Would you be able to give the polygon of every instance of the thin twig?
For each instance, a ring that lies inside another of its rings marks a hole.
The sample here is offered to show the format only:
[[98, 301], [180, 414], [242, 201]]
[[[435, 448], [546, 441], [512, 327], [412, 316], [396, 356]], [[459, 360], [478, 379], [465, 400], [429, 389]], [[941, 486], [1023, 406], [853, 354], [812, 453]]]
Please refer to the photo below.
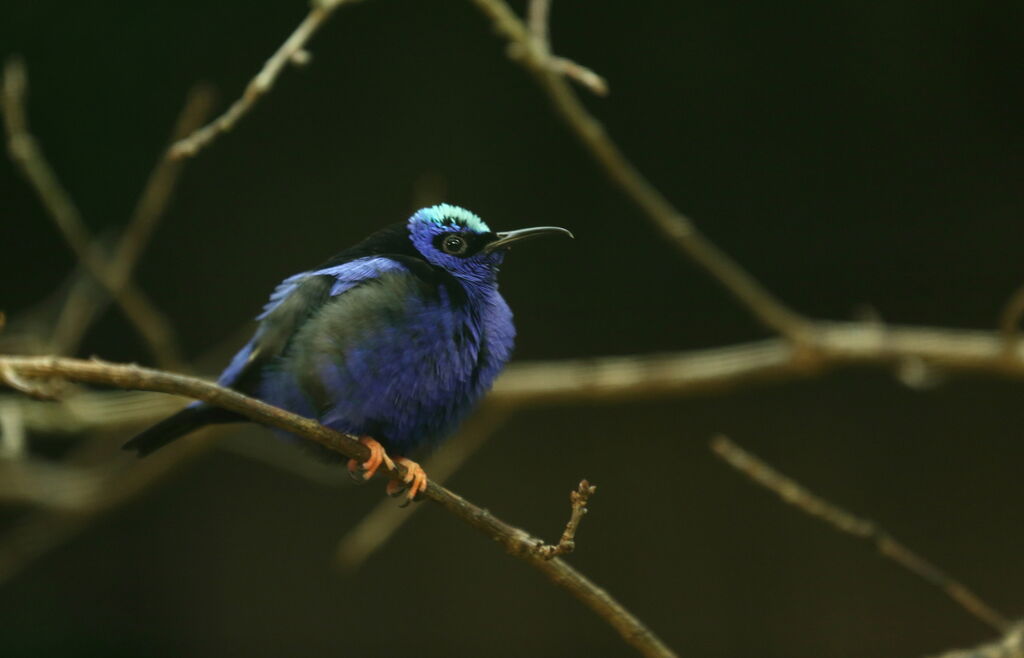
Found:
[[[529, 30], [539, 50], [545, 54], [549, 66], [553, 72], [570, 78], [586, 87], [593, 93], [600, 96], [606, 96], [609, 92], [607, 83], [604, 78], [592, 70], [570, 59], [553, 55], [549, 32], [549, 17], [551, 0], [530, 0], [527, 11]], [[517, 48], [513, 47], [511, 52], [512, 56], [518, 56]]]
[[[0, 366], [5, 366], [22, 377], [51, 377], [138, 390], [148, 390], [187, 396], [242, 414], [256, 422], [281, 429], [314, 441], [345, 456], [362, 461], [368, 458], [370, 451], [353, 437], [340, 434], [313, 421], [200, 379], [128, 365], [52, 357], [0, 357]], [[588, 580], [561, 559], [545, 560], [533, 552], [539, 541], [528, 533], [505, 522], [434, 482], [429, 482], [424, 495], [490, 538], [502, 544], [509, 553], [531, 564], [588, 606], [620, 633], [624, 640], [647, 656], [671, 656], [676, 655], [640, 621], [603, 590]], [[405, 469], [400, 464], [384, 474], [393, 479], [405, 476]]]
[[609, 88], [607, 81], [593, 70], [573, 60], [559, 56], [551, 56], [549, 64], [553, 72], [570, 78], [589, 89], [593, 93], [599, 96], [608, 96]]
[[756, 483], [775, 493], [787, 503], [809, 515], [821, 520], [842, 532], [874, 544], [881, 555], [890, 559], [930, 584], [940, 589], [973, 616], [1000, 632], [1006, 632], [1011, 624], [1008, 618], [986, 603], [977, 595], [933, 564], [897, 540], [873, 522], [856, 516], [816, 495], [723, 436], [717, 436], [710, 443], [715, 454]]
[[597, 487], [584, 479], [579, 483], [578, 488], [570, 492], [571, 516], [558, 543], [553, 545], [547, 544], [541, 544], [535, 547], [535, 552], [544, 559], [549, 560], [555, 557], [573, 552], [575, 548], [575, 535], [582, 517], [588, 512], [587, 504], [591, 495], [595, 494]]
[[999, 327], [1004, 339], [1005, 349], [1008, 355], [1012, 355], [1020, 340], [1020, 324], [1024, 314], [1024, 284], [1011, 295], [1007, 302], [1000, 317]]
[[[149, 177], [132, 214], [107, 265], [110, 283], [120, 289], [128, 282], [141, 255], [165, 212], [184, 166], [184, 161], [170, 157], [169, 148], [164, 151]], [[73, 354], [85, 332], [104, 306], [99, 297], [97, 288], [92, 278], [84, 277], [74, 281], [56, 324], [53, 340], [54, 350], [62, 354]], [[211, 112], [215, 95], [212, 87], [200, 84], [190, 89], [171, 135], [171, 144], [190, 134], [201, 126]]]
[[249, 112], [260, 99], [272, 89], [280, 74], [289, 64], [302, 66], [309, 62], [310, 56], [305, 49], [307, 43], [339, 6], [355, 0], [316, 0], [306, 17], [264, 65], [258, 74], [250, 81], [243, 94], [222, 114], [208, 124], [172, 145], [170, 153], [172, 158], [192, 157], [205, 148], [222, 133], [230, 131], [239, 120]]
[[801, 343], [806, 333], [807, 321], [785, 305], [737, 263], [701, 234], [690, 219], [677, 210], [634, 166], [617, 147], [597, 120], [588, 112], [574, 92], [550, 61], [550, 55], [541, 48], [523, 23], [504, 0], [473, 0], [480, 10], [490, 17], [498, 31], [513, 44], [516, 57], [537, 79], [551, 99], [557, 111], [606, 172], [644, 212], [650, 220], [686, 254], [722, 284], [765, 325], [793, 341]]
[[[404, 525], [421, 506], [401, 508], [388, 499], [380, 502], [358, 523], [349, 530], [339, 541], [335, 553], [335, 561], [339, 568], [348, 571], [357, 569]], [[460, 431], [423, 464], [424, 469], [436, 483], [442, 484], [467, 462], [501, 425], [511, 412], [512, 407], [487, 401]]]
[[37, 141], [30, 132], [25, 105], [28, 83], [24, 64], [20, 58], [12, 57], [6, 61], [3, 79], [3, 111], [10, 155], [34, 189], [71, 249], [84, 268], [107, 289], [146, 341], [158, 362], [166, 367], [174, 367], [181, 363], [180, 352], [169, 323], [138, 287], [130, 284], [119, 287], [109, 274], [102, 253], [93, 247], [92, 240], [79, 211], [47, 162]]

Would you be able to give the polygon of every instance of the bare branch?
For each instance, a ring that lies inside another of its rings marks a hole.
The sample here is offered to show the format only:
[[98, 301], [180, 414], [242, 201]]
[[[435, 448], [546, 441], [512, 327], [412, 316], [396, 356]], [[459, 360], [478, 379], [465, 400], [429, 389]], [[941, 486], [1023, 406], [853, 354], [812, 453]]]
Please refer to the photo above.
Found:
[[[331, 430], [314, 421], [269, 405], [261, 401], [199, 379], [135, 366], [53, 357], [0, 357], [0, 367], [25, 378], [47, 377], [183, 395], [237, 412], [261, 424], [276, 427], [314, 441], [345, 456], [362, 461], [368, 458], [369, 450], [353, 438]], [[620, 633], [624, 640], [647, 656], [671, 656], [676, 655], [640, 621], [603, 590], [592, 583], [560, 559], [545, 560], [534, 553], [539, 540], [522, 530], [508, 524], [438, 484], [430, 481], [424, 495], [488, 537], [502, 544], [509, 553], [526, 561], [544, 573], [557, 585], [564, 588], [589, 607]], [[399, 480], [406, 474], [401, 464], [384, 475]]]
[[[547, 405], [574, 401], [615, 400], [714, 393], [762, 383], [808, 379], [844, 367], [882, 367], [897, 372], [910, 361], [942, 374], [969, 373], [1024, 380], [1024, 345], [1020, 345], [1010, 354], [1004, 353], [1002, 337], [993, 332], [906, 326], [884, 326], [871, 323], [816, 323], [810, 339], [813, 347], [808, 351], [797, 350], [785, 340], [773, 339], [710, 349], [657, 354], [514, 363], [506, 369], [487, 398], [487, 405]], [[56, 406], [21, 399], [26, 427], [36, 431], [73, 432], [151, 420], [175, 410], [175, 404], [160, 396], [143, 393], [82, 392]]]
[[221, 134], [230, 131], [238, 121], [248, 113], [260, 99], [272, 89], [278, 77], [289, 64], [303, 66], [311, 59], [305, 48], [307, 43], [339, 6], [355, 0], [315, 0], [307, 16], [264, 65], [258, 74], [250, 81], [243, 94], [222, 114], [208, 124], [172, 145], [170, 153], [171, 158], [192, 157], [205, 148]]
[[109, 274], [101, 252], [94, 248], [91, 237], [77, 208], [47, 162], [37, 141], [30, 132], [25, 105], [27, 90], [27, 75], [21, 58], [13, 57], [6, 62], [3, 79], [3, 95], [4, 121], [8, 139], [8, 150], [12, 159], [19, 167], [33, 188], [75, 255], [87, 271], [109, 291], [144, 338], [158, 362], [168, 367], [174, 367], [181, 363], [180, 353], [169, 324], [162, 314], [135, 285], [128, 284], [120, 288]]
[[998, 631], [1005, 632], [1010, 628], [1010, 620], [984, 601], [965, 586], [951, 577], [936, 566], [898, 541], [873, 522], [856, 516], [816, 495], [723, 436], [717, 436], [711, 442], [711, 449], [730, 465], [758, 484], [775, 493], [787, 503], [809, 515], [818, 518], [841, 532], [873, 543], [881, 555], [890, 559], [930, 584], [940, 589], [969, 613]]
[[587, 504], [591, 495], [595, 493], [597, 488], [585, 479], [579, 483], [577, 489], [570, 492], [571, 516], [558, 543], [554, 545], [539, 544], [535, 549], [536, 554], [544, 559], [549, 560], [557, 556], [573, 552], [575, 548], [575, 535], [582, 517], [588, 512]]
[[24, 377], [14, 368], [0, 360], [0, 382], [35, 399], [44, 400], [58, 400], [61, 396], [51, 378], [44, 382], [34, 381]]
[[[169, 148], [163, 154], [151, 173], [136, 206], [107, 266], [111, 284], [122, 290], [129, 280], [136, 265], [166, 209], [184, 166], [184, 162], [170, 157]], [[55, 327], [53, 340], [54, 348], [58, 353], [73, 354], [86, 330], [103, 307], [94, 282], [88, 278], [80, 278], [73, 284]], [[211, 112], [215, 94], [211, 86], [198, 84], [188, 94], [171, 135], [172, 143], [188, 135], [201, 126]]]
[[701, 234], [690, 219], [677, 210], [626, 158], [607, 134], [602, 126], [586, 109], [551, 61], [550, 54], [544, 50], [504, 0], [473, 0], [480, 10], [492, 19], [497, 30], [514, 45], [513, 54], [533, 74], [552, 100], [555, 109], [607, 173], [644, 212], [650, 221], [680, 249], [721, 283], [767, 327], [775, 330], [789, 339], [800, 343], [806, 334], [807, 321], [785, 305], [739, 265]]
[[[538, 47], [546, 56], [551, 70], [556, 73], [573, 79], [597, 95], [604, 96], [608, 94], [608, 86], [604, 78], [593, 71], [567, 58], [553, 56], [549, 34], [549, 17], [551, 0], [531, 0], [527, 10], [529, 30]], [[513, 56], [520, 56], [517, 48], [514, 44], [510, 51]]]

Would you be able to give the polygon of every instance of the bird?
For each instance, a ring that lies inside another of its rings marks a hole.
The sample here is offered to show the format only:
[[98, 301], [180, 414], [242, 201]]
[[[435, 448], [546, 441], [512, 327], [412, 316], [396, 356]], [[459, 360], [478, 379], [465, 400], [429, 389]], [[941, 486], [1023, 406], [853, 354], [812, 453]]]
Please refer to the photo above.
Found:
[[[402, 464], [407, 469], [403, 481], [389, 480], [387, 494], [406, 497], [405, 505], [427, 489], [427, 474], [409, 455], [434, 447], [450, 435], [491, 387], [511, 356], [516, 332], [510, 308], [498, 290], [498, 270], [513, 243], [548, 235], [574, 236], [568, 229], [549, 225], [495, 233], [478, 215], [461, 207], [444, 203], [416, 210], [408, 220], [386, 226], [316, 267], [284, 279], [274, 290], [258, 317], [255, 332], [219, 376], [218, 383], [355, 437], [370, 450], [367, 461], [348, 460], [347, 468], [356, 480], [370, 480], [381, 465]], [[198, 428], [210, 424], [249, 421], [241, 415], [198, 400], [133, 437], [122, 447], [143, 457]], [[283, 438], [307, 445], [323, 458], [341, 459], [325, 448], [276, 429]]]

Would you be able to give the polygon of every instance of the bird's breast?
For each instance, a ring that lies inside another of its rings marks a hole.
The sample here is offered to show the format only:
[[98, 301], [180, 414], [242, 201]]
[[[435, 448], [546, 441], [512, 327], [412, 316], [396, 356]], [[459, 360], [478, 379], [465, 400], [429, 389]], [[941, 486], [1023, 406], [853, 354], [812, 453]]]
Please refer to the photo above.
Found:
[[328, 304], [302, 327], [276, 375], [269, 378], [268, 401], [320, 419], [324, 424], [345, 432], [373, 436], [398, 453], [445, 438], [486, 393], [510, 356], [515, 335], [510, 309], [496, 290], [467, 290], [466, 296], [456, 301], [442, 289], [435, 295], [411, 294], [420, 290], [378, 290], [368, 287], [366, 291], [346, 293], [338, 303]]

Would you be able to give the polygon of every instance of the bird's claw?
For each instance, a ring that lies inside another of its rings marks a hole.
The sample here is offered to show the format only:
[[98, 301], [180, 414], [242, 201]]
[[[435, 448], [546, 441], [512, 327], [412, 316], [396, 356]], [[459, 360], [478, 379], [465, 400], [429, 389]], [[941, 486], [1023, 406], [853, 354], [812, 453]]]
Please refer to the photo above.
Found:
[[389, 496], [398, 497], [405, 493], [405, 501], [400, 506], [404, 507], [411, 502], [421, 499], [421, 495], [426, 489], [428, 481], [426, 473], [418, 463], [403, 457], [398, 457], [393, 461], [405, 467], [406, 472], [402, 480], [391, 479], [387, 484], [386, 492]]
[[368, 459], [361, 463], [354, 459], [349, 460], [347, 466], [350, 477], [357, 482], [363, 482], [372, 478], [382, 463], [386, 466], [388, 470], [394, 470], [395, 464], [386, 453], [382, 445], [371, 437], [362, 437], [358, 440], [369, 449], [370, 455]]

